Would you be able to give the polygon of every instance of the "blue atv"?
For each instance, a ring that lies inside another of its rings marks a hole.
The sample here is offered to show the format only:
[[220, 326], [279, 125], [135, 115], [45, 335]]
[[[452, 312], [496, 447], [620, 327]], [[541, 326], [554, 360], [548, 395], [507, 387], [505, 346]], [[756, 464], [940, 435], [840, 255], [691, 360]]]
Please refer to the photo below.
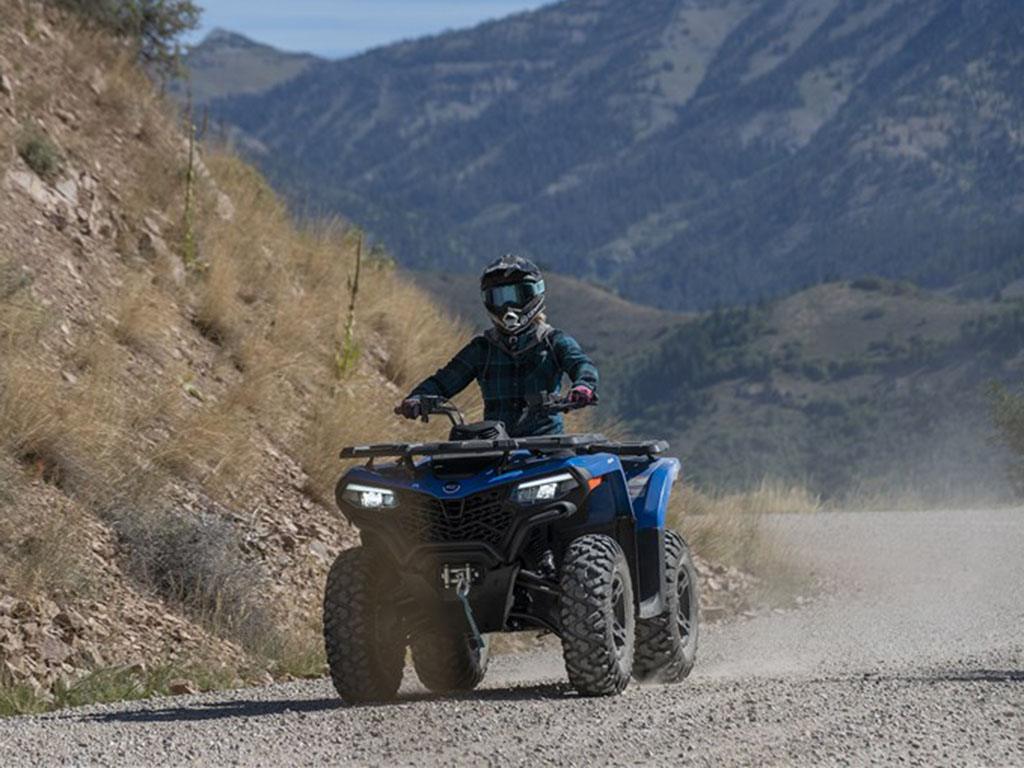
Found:
[[[367, 462], [346, 472], [336, 487], [338, 507], [360, 532], [362, 545], [341, 553], [330, 570], [324, 597], [324, 638], [332, 680], [340, 696], [348, 702], [383, 701], [397, 695], [409, 647], [417, 676], [431, 692], [470, 691], [482, 681], [488, 665], [488, 632], [548, 631], [560, 637], [569, 681], [584, 696], [620, 694], [632, 676], [642, 681], [679, 682], [694, 666], [698, 635], [697, 576], [685, 540], [665, 526], [666, 506], [681, 463], [661, 456], [669, 447], [663, 442], [613, 442], [598, 434], [510, 438], [501, 422], [466, 423], [457, 408], [441, 398], [424, 397], [423, 419], [442, 414], [453, 422], [448, 442], [373, 445], [345, 448], [341, 458]], [[531, 412], [568, 412], [578, 405], [545, 396], [529, 404]]]

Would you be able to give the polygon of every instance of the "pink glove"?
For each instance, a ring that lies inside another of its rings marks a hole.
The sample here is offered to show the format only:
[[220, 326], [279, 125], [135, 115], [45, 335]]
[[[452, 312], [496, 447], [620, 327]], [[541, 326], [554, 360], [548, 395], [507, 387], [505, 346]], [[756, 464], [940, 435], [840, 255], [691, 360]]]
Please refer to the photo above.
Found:
[[422, 413], [422, 404], [419, 397], [412, 396], [404, 400], [399, 406], [395, 408], [396, 415], [401, 415], [408, 419], [416, 419], [420, 417]]
[[596, 393], [588, 387], [583, 385], [577, 385], [570, 391], [568, 399], [570, 403], [581, 405], [593, 405], [597, 400]]

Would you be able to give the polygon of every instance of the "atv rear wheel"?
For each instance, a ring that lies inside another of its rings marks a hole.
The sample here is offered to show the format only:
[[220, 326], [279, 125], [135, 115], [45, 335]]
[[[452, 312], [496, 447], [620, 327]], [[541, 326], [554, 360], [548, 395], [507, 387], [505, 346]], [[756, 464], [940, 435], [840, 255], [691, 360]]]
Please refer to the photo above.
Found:
[[421, 682], [430, 691], [436, 693], [446, 693], [472, 690], [481, 683], [486, 673], [489, 662], [489, 641], [485, 639], [483, 648], [479, 650], [472, 648], [470, 638], [463, 632], [441, 627], [435, 627], [414, 635], [410, 640], [414, 667]]
[[403, 676], [405, 644], [397, 611], [387, 598], [389, 591], [383, 588], [382, 579], [372, 565], [373, 559], [362, 546], [341, 553], [330, 570], [325, 591], [323, 614], [325, 648], [333, 683], [340, 696], [349, 703], [389, 700], [396, 695]]
[[633, 592], [628, 565], [622, 549], [614, 539], [604, 535], [588, 534], [575, 539], [567, 549], [563, 558], [559, 609], [562, 633], [563, 655], [570, 683], [582, 694], [589, 696], [614, 695], [623, 691], [629, 681], [633, 664], [635, 619]]
[[636, 651], [633, 674], [641, 682], [678, 683], [687, 677], [694, 666], [698, 641], [698, 580], [690, 551], [684, 539], [673, 530], [665, 533], [665, 550], [667, 611], [660, 616], [638, 621], [636, 631]]

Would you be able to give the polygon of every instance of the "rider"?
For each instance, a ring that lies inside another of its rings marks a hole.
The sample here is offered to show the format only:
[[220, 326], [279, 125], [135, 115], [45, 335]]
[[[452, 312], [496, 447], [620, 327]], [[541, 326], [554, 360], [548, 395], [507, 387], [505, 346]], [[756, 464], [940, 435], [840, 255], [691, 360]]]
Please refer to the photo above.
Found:
[[545, 284], [539, 268], [528, 259], [507, 254], [489, 265], [482, 274], [481, 282], [484, 304], [495, 327], [476, 337], [443, 368], [417, 386], [396, 410], [408, 419], [416, 419], [422, 414], [421, 396], [439, 396], [449, 399], [463, 390], [475, 379], [479, 384], [483, 396], [486, 420], [503, 422], [511, 437], [561, 434], [564, 428], [562, 415], [529, 413], [527, 407], [527, 397], [560, 392], [563, 375], [568, 375], [572, 383], [567, 399], [574, 404], [589, 405], [597, 401], [598, 371], [574, 338], [548, 325], [544, 314]]

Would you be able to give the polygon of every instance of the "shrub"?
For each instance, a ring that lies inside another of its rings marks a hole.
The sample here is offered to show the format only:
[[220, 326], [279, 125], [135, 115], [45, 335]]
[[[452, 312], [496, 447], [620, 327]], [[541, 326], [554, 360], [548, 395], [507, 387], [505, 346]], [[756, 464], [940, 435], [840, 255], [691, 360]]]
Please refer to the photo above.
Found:
[[30, 168], [40, 177], [46, 179], [51, 179], [59, 172], [62, 162], [62, 157], [59, 150], [49, 137], [34, 127], [25, 131], [19, 140], [17, 146], [18, 153]]
[[234, 526], [213, 514], [188, 515], [157, 509], [136, 513], [120, 513], [114, 526], [128, 551], [129, 564], [136, 577], [163, 597], [177, 604], [215, 631], [244, 639], [259, 634], [252, 629], [271, 624], [263, 614], [260, 592], [263, 574], [259, 566], [244, 560]]
[[818, 361], [805, 361], [801, 367], [801, 372], [805, 378], [815, 382], [821, 382], [828, 378], [828, 372], [824, 365]]

